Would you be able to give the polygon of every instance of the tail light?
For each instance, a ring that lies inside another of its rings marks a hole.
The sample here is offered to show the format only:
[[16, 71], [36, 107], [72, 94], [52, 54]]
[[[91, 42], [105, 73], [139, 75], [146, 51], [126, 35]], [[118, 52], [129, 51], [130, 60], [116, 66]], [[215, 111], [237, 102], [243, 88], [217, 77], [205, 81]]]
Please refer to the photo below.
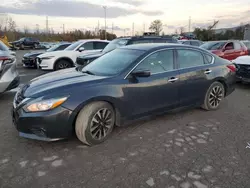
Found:
[[228, 67], [226, 68], [230, 69], [231, 72], [236, 72], [237, 69], [235, 65], [233, 64], [231, 64], [226, 66]]
[[0, 57], [0, 73], [4, 68], [5, 66], [14, 62], [14, 58], [6, 57]]

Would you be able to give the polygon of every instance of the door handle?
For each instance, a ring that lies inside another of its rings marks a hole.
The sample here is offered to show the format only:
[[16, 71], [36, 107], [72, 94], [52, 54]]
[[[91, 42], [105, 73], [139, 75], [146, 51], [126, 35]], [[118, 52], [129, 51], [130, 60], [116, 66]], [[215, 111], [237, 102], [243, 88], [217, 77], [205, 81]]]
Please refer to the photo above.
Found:
[[205, 74], [209, 74], [213, 71], [211, 70], [209, 70], [209, 69], [204, 72]]
[[173, 77], [169, 79], [168, 82], [172, 82], [171, 83], [176, 81], [180, 78], [178, 78]]

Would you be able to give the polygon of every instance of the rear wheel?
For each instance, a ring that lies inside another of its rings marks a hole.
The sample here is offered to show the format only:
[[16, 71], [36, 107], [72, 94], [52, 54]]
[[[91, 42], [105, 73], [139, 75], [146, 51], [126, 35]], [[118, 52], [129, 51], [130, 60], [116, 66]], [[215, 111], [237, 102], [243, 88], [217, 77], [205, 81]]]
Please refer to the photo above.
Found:
[[113, 107], [109, 104], [105, 102], [93, 102], [84, 107], [80, 112], [77, 118], [75, 127], [75, 131], [77, 136], [80, 141], [88, 145], [95, 145], [100, 143], [106, 140], [112, 131], [115, 123], [115, 113]]
[[204, 101], [204, 104], [202, 106], [203, 109], [208, 110], [216, 110], [218, 109], [220, 105], [222, 100], [224, 99], [225, 93], [225, 89], [222, 83], [216, 81], [211, 85], [207, 91]]
[[71, 67], [71, 63], [67, 60], [61, 59], [63, 60], [60, 60], [56, 63], [55, 68], [55, 70], [59, 70], [69, 68]]

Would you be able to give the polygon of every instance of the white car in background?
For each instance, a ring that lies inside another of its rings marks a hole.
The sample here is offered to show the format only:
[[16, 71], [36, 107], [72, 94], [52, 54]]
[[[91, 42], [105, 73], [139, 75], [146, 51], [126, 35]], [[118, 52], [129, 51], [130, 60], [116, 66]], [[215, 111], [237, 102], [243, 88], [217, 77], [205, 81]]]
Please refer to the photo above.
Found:
[[43, 70], [58, 70], [73, 67], [77, 57], [80, 55], [85, 54], [89, 54], [98, 52], [103, 50], [109, 42], [110, 41], [104, 40], [95, 39], [91, 39], [89, 40], [80, 40], [76, 42], [72, 43], [72, 44], [62, 51], [59, 51], [47, 52], [38, 56], [37, 59], [37, 67], [41, 68]]

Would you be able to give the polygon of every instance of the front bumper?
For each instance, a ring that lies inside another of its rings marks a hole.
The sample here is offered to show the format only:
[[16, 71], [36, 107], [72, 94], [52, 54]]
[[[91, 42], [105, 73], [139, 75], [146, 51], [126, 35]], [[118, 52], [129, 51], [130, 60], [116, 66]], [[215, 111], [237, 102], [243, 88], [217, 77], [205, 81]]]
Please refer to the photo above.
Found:
[[18, 131], [20, 136], [22, 137], [39, 140], [46, 141], [53, 141], [62, 139], [67, 138], [73, 135], [73, 127], [74, 119], [72, 119], [72, 111], [69, 110], [63, 107], [58, 107], [52, 110], [44, 112], [29, 113], [25, 112], [22, 108], [19, 107], [15, 108], [13, 107], [11, 112], [12, 116], [12, 121]]
[[55, 58], [47, 59], [42, 59], [38, 58], [36, 59], [37, 67], [43, 70], [54, 70], [54, 66]]
[[24, 67], [36, 67], [37, 66], [36, 59], [29, 59], [31, 58], [25, 59], [23, 57], [22, 62]]

